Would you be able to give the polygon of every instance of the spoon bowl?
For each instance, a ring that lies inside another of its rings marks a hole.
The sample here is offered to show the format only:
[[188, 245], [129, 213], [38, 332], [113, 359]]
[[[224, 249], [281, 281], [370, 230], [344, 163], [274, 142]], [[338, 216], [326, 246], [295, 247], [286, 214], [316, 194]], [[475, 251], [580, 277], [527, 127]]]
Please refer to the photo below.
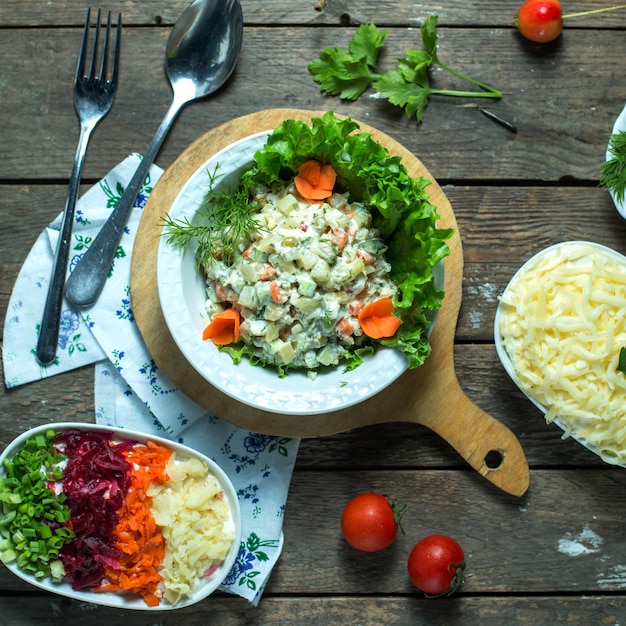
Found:
[[[166, 46], [166, 71], [174, 92], [185, 90], [191, 99], [202, 98], [218, 90], [231, 75], [236, 65], [242, 43], [243, 23], [241, 9], [238, 0], [224, 3], [201, 0], [195, 0], [181, 16], [173, 28]], [[212, 31], [220, 36], [207, 36]]]
[[76, 265], [66, 284], [65, 295], [68, 302], [75, 307], [89, 307], [96, 302], [105, 283], [127, 221], [143, 182], [164, 139], [181, 109], [190, 101], [205, 97], [219, 89], [231, 75], [237, 63], [243, 39], [243, 16], [239, 0], [194, 0], [177, 21], [172, 30], [166, 46], [166, 71], [173, 90], [172, 102], [132, 178], [129, 182], [116, 207], [91, 245]]

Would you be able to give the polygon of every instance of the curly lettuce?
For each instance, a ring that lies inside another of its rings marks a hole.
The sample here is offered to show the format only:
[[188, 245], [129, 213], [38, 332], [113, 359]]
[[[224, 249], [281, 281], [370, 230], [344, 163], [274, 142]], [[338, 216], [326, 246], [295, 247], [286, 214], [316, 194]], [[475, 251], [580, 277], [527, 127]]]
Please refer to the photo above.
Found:
[[392, 156], [387, 149], [365, 132], [353, 133], [361, 127], [351, 119], [339, 119], [330, 110], [321, 117], [312, 119], [311, 124], [291, 119], [284, 122], [270, 134], [266, 144], [254, 154], [255, 165], [243, 175], [266, 185], [287, 181], [294, 176], [303, 162], [311, 158], [331, 164], [337, 173], [336, 190], [350, 192], [350, 199], [369, 205], [373, 218], [373, 223], [388, 246], [386, 257], [392, 267], [390, 277], [399, 288], [401, 294], [394, 303], [394, 312], [403, 321], [394, 338], [380, 340], [381, 344], [398, 348], [407, 358], [411, 369], [424, 363], [431, 351], [427, 335], [432, 321], [444, 298], [444, 291], [436, 287], [435, 268], [450, 252], [446, 242], [454, 233], [453, 229], [437, 229], [439, 216], [426, 191], [429, 181], [423, 177], [412, 178], [398, 156]]

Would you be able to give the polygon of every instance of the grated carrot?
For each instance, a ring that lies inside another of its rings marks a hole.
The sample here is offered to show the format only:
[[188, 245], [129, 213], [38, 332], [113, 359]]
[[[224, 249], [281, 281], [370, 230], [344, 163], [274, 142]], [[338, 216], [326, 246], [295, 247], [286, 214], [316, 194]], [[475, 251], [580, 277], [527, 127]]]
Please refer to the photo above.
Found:
[[149, 440], [145, 445], [138, 445], [124, 452], [124, 456], [130, 465], [130, 487], [124, 501], [114, 533], [116, 547], [120, 550], [119, 567], [105, 566], [105, 575], [108, 582], [95, 590], [100, 591], [130, 592], [141, 596], [148, 606], [158, 606], [160, 599], [159, 583], [164, 579], [159, 571], [165, 555], [165, 540], [149, 508], [152, 498], [146, 494], [151, 483], [165, 484], [169, 479], [166, 469], [167, 462], [171, 455], [170, 449]]

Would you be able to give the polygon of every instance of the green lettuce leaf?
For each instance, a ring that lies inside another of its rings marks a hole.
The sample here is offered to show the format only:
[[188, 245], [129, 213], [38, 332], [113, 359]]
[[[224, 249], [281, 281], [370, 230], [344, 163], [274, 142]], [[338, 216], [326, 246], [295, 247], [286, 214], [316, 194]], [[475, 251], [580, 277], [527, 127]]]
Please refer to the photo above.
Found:
[[396, 314], [403, 320], [399, 331], [393, 338], [381, 340], [381, 344], [395, 347], [405, 353], [411, 368], [419, 367], [430, 354], [428, 332], [436, 312], [442, 305], [444, 292], [436, 287], [435, 268], [450, 252], [445, 241], [453, 235], [454, 230], [436, 228], [439, 216], [426, 191], [429, 181], [424, 178], [412, 178], [399, 157], [390, 155], [389, 151], [365, 132], [354, 133], [360, 126], [350, 119], [339, 119], [330, 111], [319, 118], [312, 118], [311, 125], [297, 120], [287, 120], [272, 132], [265, 146], [255, 153], [255, 166], [244, 175], [266, 184], [285, 181], [293, 177], [303, 162], [310, 159], [332, 164], [337, 174], [337, 189], [350, 191], [350, 200], [368, 204], [373, 215], [373, 223], [389, 247], [386, 256], [392, 267], [390, 277], [401, 289], [401, 297], [394, 303]]

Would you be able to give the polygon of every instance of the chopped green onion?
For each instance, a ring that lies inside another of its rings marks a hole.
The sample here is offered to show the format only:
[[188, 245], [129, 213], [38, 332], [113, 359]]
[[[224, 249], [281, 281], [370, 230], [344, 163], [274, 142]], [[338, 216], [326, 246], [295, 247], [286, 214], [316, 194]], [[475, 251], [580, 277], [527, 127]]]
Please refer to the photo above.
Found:
[[13, 458], [4, 460], [3, 464], [6, 475], [0, 479], [0, 501], [2, 513], [0, 517], [0, 559], [6, 563], [14, 562], [24, 571], [31, 573], [37, 578], [51, 577], [55, 582], [59, 582], [65, 574], [62, 563], [58, 559], [59, 553], [65, 543], [75, 536], [74, 532], [62, 525], [70, 519], [71, 513], [65, 503], [66, 498], [62, 493], [58, 496], [47, 484], [52, 480], [57, 481], [62, 479], [63, 471], [60, 463], [66, 459], [54, 446], [56, 432], [49, 428], [45, 434], [39, 434], [27, 440]]

